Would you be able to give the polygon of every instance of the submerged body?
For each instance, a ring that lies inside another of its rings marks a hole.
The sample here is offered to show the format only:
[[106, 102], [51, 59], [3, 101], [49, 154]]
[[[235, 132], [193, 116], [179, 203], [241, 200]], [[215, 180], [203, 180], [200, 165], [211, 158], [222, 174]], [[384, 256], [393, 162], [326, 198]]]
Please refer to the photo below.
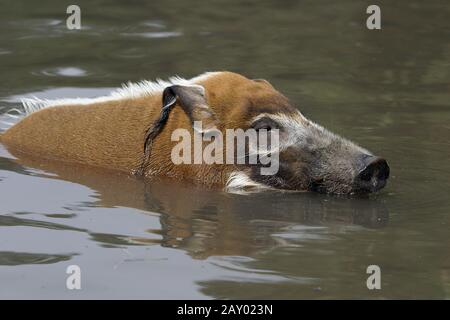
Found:
[[[309, 190], [333, 193], [372, 192], [384, 187], [389, 174], [389, 168], [385, 160], [375, 157], [368, 151], [345, 139], [331, 133], [307, 119], [265, 80], [252, 80], [231, 72], [213, 72], [188, 80], [174, 78], [167, 82], [145, 82], [128, 86], [104, 98], [54, 101], [25, 101], [24, 105], [29, 112], [21, 121], [10, 128], [0, 137], [0, 141], [10, 149], [44, 158], [108, 168], [148, 176], [166, 176], [230, 190], [273, 188], [295, 190]], [[228, 129], [278, 130], [280, 134], [279, 169], [275, 174], [268, 176], [259, 174], [260, 164], [175, 164], [171, 159], [171, 153], [175, 143], [170, 136], [176, 129], [183, 128], [195, 134], [192, 124], [197, 121], [202, 121], [206, 129], [213, 128], [223, 132]]]

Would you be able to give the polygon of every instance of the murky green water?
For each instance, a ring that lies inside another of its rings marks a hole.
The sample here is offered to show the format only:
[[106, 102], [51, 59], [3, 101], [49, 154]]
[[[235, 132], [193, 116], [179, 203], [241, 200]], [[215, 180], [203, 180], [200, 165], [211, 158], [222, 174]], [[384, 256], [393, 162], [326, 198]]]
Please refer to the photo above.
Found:
[[[266, 194], [243, 196], [192, 188], [167, 182], [145, 183], [119, 174], [32, 159], [16, 159], [0, 145], [0, 298], [391, 298], [450, 298], [450, 181], [450, 5], [445, 1], [378, 1], [382, 11], [382, 31], [370, 31], [365, 28], [367, 2], [341, 1], [248, 1], [244, 3], [221, 0], [195, 4], [185, 1], [117, 1], [76, 1], [82, 11], [82, 31], [70, 31], [65, 28], [66, 3], [58, 1], [1, 1], [0, 9], [0, 113], [19, 106], [18, 98], [32, 95], [46, 98], [103, 95], [123, 82], [167, 77], [176, 74], [189, 77], [211, 70], [231, 70], [256, 78], [266, 78], [291, 99], [308, 117], [385, 157], [391, 166], [391, 178], [386, 189], [370, 198], [340, 198], [315, 194]], [[82, 290], [73, 292], [66, 289], [66, 267], [73, 264], [80, 265], [82, 272]], [[383, 289], [369, 291], [366, 286], [366, 267], [373, 264], [381, 267]]]

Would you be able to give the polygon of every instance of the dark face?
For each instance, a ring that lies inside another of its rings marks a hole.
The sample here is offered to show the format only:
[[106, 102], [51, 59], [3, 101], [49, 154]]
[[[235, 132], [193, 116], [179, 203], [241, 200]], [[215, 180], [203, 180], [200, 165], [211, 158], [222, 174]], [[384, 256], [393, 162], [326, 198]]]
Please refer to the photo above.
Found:
[[292, 112], [286, 113], [281, 112], [273, 114], [261, 114], [253, 119], [252, 126], [256, 128], [261, 127], [279, 130], [279, 168], [277, 173], [271, 176], [261, 175], [257, 167], [252, 167], [250, 179], [275, 188], [294, 190], [308, 190], [326, 193], [343, 194], [366, 193], [378, 191], [385, 186], [389, 175], [389, 168], [386, 161], [373, 155], [368, 151], [343, 138], [339, 137], [307, 119], [299, 112]]

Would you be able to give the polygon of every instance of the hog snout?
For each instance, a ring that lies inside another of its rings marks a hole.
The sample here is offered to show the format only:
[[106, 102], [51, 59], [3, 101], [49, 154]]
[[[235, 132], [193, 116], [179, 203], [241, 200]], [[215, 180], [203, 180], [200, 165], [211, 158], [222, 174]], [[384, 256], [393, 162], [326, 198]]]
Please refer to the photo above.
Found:
[[386, 160], [379, 157], [368, 155], [364, 155], [361, 160], [362, 168], [357, 175], [354, 181], [354, 188], [356, 192], [375, 192], [381, 189], [386, 185], [390, 170]]

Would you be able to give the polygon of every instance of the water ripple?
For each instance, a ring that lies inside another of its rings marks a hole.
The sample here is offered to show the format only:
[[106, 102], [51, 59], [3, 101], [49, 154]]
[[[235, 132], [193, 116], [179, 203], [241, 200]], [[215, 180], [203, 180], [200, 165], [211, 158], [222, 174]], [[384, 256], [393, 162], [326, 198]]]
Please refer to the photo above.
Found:
[[133, 37], [139, 37], [156, 39], [159, 38], [167, 38], [178, 37], [184, 34], [180, 33], [182, 32], [170, 31], [162, 31], [160, 32], [150, 32], [130, 33], [121, 33], [122, 36]]
[[90, 75], [87, 71], [81, 68], [77, 67], [59, 67], [61, 68], [57, 68], [42, 70], [38, 72], [34, 72], [31, 74], [37, 75], [54, 76], [75, 77], [82, 77]]

